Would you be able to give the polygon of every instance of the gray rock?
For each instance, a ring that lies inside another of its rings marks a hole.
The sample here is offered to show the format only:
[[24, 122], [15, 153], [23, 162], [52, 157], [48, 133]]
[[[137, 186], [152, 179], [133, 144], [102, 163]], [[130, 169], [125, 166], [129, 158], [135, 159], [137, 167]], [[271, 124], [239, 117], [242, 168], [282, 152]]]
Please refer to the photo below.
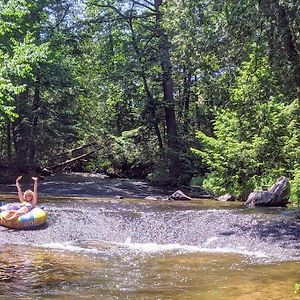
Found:
[[216, 199], [219, 201], [234, 201], [236, 200], [235, 196], [232, 195], [228, 193], [225, 193], [227, 194], [221, 196]]
[[250, 193], [245, 204], [246, 205], [250, 207], [263, 206], [273, 206], [272, 203], [273, 200], [274, 202], [274, 195], [268, 191], [257, 191], [259, 192], [254, 192]]
[[182, 191], [178, 190], [172, 194], [169, 198], [171, 200], [178, 200], [183, 201], [188, 200], [192, 200], [192, 198], [184, 194]]
[[272, 186], [269, 190], [269, 192], [273, 193], [275, 197], [274, 201], [272, 202], [273, 206], [286, 206], [290, 197], [290, 185], [288, 180], [289, 179], [283, 176], [279, 178], [276, 183], [272, 185]]
[[290, 185], [288, 180], [286, 177], [282, 176], [266, 191], [262, 191], [254, 192], [250, 193], [245, 204], [246, 205], [250, 207], [264, 206], [271, 207], [279, 206], [280, 207], [285, 207], [287, 204], [289, 199], [290, 193]]

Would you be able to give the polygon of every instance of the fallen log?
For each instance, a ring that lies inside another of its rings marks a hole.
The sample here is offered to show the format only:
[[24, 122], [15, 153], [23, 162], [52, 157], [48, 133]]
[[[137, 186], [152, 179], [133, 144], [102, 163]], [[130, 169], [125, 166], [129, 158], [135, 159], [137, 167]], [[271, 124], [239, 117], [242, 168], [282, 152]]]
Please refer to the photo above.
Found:
[[93, 150], [89, 152], [79, 156], [75, 157], [71, 159], [69, 159], [61, 163], [51, 166], [46, 167], [46, 169], [51, 170], [52, 170], [66, 166], [75, 162], [82, 159], [87, 157], [96, 152], [98, 150]]
[[97, 143], [88, 143], [90, 144], [85, 144], [75, 148], [56, 154], [56, 157], [64, 156], [68, 155], [72, 155], [73, 153], [84, 149], [90, 147], [97, 145]]

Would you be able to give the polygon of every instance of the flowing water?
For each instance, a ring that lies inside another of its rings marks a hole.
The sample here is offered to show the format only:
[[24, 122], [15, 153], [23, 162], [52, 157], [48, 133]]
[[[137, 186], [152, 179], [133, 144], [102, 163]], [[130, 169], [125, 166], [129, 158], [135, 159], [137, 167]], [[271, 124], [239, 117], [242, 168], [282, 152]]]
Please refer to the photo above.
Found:
[[[137, 196], [141, 191], [144, 196], [155, 193], [160, 194], [164, 192], [149, 187], [143, 182], [109, 182], [91, 178], [67, 178], [41, 182], [40, 189], [43, 194], [40, 204], [48, 213], [48, 224], [36, 230], [12, 230], [0, 227], [0, 299], [7, 299], [170, 299], [300, 299], [300, 294], [295, 294], [295, 283], [300, 283], [300, 225], [299, 212], [280, 209], [247, 209], [237, 204], [230, 204], [204, 200], [186, 202], [150, 201], [134, 198], [121, 200], [103, 196], [112, 196], [111, 191], [120, 195]], [[1, 186], [0, 190], [10, 193], [14, 186]], [[12, 198], [16, 195], [6, 194], [2, 199]]]

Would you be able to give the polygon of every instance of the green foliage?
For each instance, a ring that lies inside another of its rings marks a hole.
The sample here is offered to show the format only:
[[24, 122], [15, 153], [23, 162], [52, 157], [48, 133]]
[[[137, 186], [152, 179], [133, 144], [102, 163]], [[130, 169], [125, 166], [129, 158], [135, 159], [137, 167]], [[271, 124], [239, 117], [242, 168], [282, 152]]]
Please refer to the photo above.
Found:
[[269, 85], [276, 86], [273, 78], [267, 70], [265, 63], [261, 62], [254, 73], [251, 69], [253, 57], [250, 56], [249, 63], [244, 63], [241, 68], [239, 77], [236, 78], [236, 83], [231, 90], [231, 101], [229, 107], [219, 111], [214, 124], [214, 137], [210, 137], [199, 131], [196, 135], [202, 146], [199, 150], [193, 149], [194, 153], [202, 158], [209, 168], [210, 172], [203, 184], [207, 188], [218, 194], [228, 191], [243, 198], [253, 189], [257, 189], [264, 185], [269, 184], [281, 175], [291, 175], [293, 169], [299, 162], [299, 133], [297, 116], [299, 109], [297, 100], [288, 105], [283, 103], [275, 88], [270, 92]]
[[191, 186], [203, 186], [203, 182], [205, 178], [202, 176], [194, 176], [191, 178], [190, 185]]
[[147, 179], [153, 184], [154, 184], [158, 186], [173, 186], [175, 182], [175, 180], [170, 177], [170, 175], [168, 171], [168, 167], [165, 161], [161, 160], [159, 161], [158, 161], [155, 168], [147, 175]]
[[300, 171], [299, 169], [295, 169], [293, 176], [294, 175], [292, 180], [291, 181], [291, 199], [299, 208], [300, 204]]
[[218, 194], [228, 191], [240, 196], [245, 195], [250, 191], [254, 189], [258, 189], [264, 185], [268, 185], [281, 175], [290, 175], [294, 166], [298, 164], [299, 153], [297, 149], [299, 148], [299, 140], [293, 139], [293, 136], [298, 136], [299, 132], [298, 128], [289, 126], [295, 122], [293, 116], [295, 112], [292, 108], [294, 103], [286, 106], [281, 104], [277, 105], [272, 100], [263, 106], [268, 112], [265, 116], [264, 121], [264, 125], [255, 124], [255, 117], [252, 118], [251, 129], [242, 126], [243, 122], [249, 124], [246, 120], [240, 120], [235, 113], [225, 110], [221, 111], [217, 118], [214, 126], [216, 138], [209, 137], [200, 131], [197, 136], [201, 143], [203, 148], [200, 150], [192, 150], [203, 159], [208, 166], [211, 172], [204, 183], [205, 186]]
[[158, 150], [147, 128], [143, 127], [139, 127], [132, 130], [123, 132], [121, 136], [117, 137], [115, 136], [111, 136], [109, 146], [102, 151], [101, 154], [86, 166], [86, 171], [101, 172], [105, 172], [112, 176], [119, 177], [132, 177], [145, 178], [152, 168], [156, 159], [155, 154]]
[[[201, 184], [218, 194], [228, 191], [243, 197], [251, 190], [270, 184], [281, 174], [292, 178], [293, 198], [298, 201], [298, 172], [300, 168], [299, 125], [299, 53], [293, 50], [299, 48], [297, 1], [265, 1], [244, 0], [237, 5], [235, 1], [173, 0], [163, 1], [159, 8], [161, 20], [158, 25], [157, 9], [152, 2], [125, 0], [79, 2], [67, 0], [9, 0], [0, 2], [0, 136], [1, 140], [0, 159], [17, 164], [33, 164], [32, 159], [43, 165], [58, 153], [78, 145], [111, 137], [110, 150], [91, 157], [84, 165], [86, 171], [107, 171], [117, 176], [147, 176], [154, 182], [187, 184], [192, 177], [191, 184]], [[166, 98], [166, 83], [162, 70], [161, 61], [169, 62], [170, 80], [167, 85], [170, 92]], [[171, 147], [168, 141], [171, 125], [178, 138], [178, 145]], [[175, 166], [178, 176], [171, 178], [170, 171]], [[162, 43], [168, 51], [162, 56]], [[176, 118], [167, 111], [174, 108]], [[288, 17], [285, 21], [282, 12], [286, 12]], [[189, 152], [192, 147], [196, 157]], [[165, 105], [171, 99], [170, 106]]]
[[[56, 1], [25, 1], [10, 0], [3, 3], [1, 1], [0, 23], [0, 121], [4, 130], [1, 135], [2, 139], [7, 139], [7, 149], [1, 148], [2, 156], [9, 155], [9, 161], [24, 168], [35, 165], [34, 159], [43, 164], [53, 153], [62, 151], [64, 147], [70, 147], [78, 139], [79, 117], [76, 111], [77, 107], [75, 100], [76, 81], [72, 79], [70, 70], [72, 65], [67, 54], [62, 52], [63, 43], [59, 48], [56, 43], [55, 25], [53, 23], [57, 14], [55, 10]], [[52, 13], [51, 21], [49, 13], [50, 9]], [[61, 35], [61, 42], [65, 35]]]
[[40, 64], [45, 61], [48, 55], [48, 43], [38, 43], [36, 39], [31, 32], [25, 32], [23, 36], [20, 39], [19, 32], [15, 33], [12, 29], [15, 27], [8, 28], [7, 23], [4, 21], [8, 14], [10, 17], [15, 16], [20, 18], [26, 16], [26, 10], [21, 9], [24, 7], [18, 7], [17, 10], [11, 10], [12, 1], [9, 1], [3, 10], [0, 15], [0, 36], [2, 43], [0, 50], [0, 121], [3, 121], [5, 116], [13, 120], [18, 116], [15, 109], [14, 97], [19, 94], [25, 91], [27, 85], [26, 81], [30, 80], [34, 81], [34, 69], [37, 69]]

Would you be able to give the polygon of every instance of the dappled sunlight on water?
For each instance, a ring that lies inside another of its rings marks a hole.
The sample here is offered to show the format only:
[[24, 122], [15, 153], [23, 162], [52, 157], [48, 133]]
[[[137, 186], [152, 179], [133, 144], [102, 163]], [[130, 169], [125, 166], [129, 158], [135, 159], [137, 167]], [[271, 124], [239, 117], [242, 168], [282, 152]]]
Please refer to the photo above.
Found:
[[[54, 181], [48, 181], [41, 184], [41, 188], [45, 193], [39, 198], [39, 204], [48, 214], [47, 226], [32, 230], [11, 230], [0, 227], [0, 299], [125, 299], [216, 300], [285, 299], [300, 300], [300, 294], [295, 294], [295, 283], [300, 283], [300, 224], [297, 210], [294, 214], [282, 209], [247, 209], [238, 202], [233, 203], [202, 200], [183, 202], [130, 198], [143, 190], [144, 195], [157, 191], [138, 181], [105, 181], [101, 179], [70, 177], [63, 177]], [[109, 194], [122, 191], [128, 198], [122, 199], [111, 198]], [[9, 194], [0, 198], [4, 201], [16, 199], [16, 195]], [[96, 194], [102, 189], [103, 199]], [[3, 190], [16, 188], [13, 186], [5, 186]], [[63, 195], [64, 191], [68, 191], [69, 195]]]
[[85, 258], [84, 256], [65, 253], [57, 253], [36, 248], [32, 248], [24, 245], [25, 246], [3, 246], [0, 255], [0, 279], [1, 295], [7, 295], [32, 296], [45, 290], [45, 291], [55, 289], [60, 287], [63, 289], [65, 285], [78, 282], [86, 273], [86, 269], [93, 270], [93, 265], [92, 261]]
[[3, 246], [0, 255], [0, 291], [3, 296], [33, 297], [66, 299], [71, 297], [93, 299], [214, 299], [300, 299], [294, 292], [294, 283], [299, 281], [299, 274], [300, 266], [299, 262], [288, 262], [272, 264], [261, 264], [253, 263], [249, 257], [235, 254], [220, 254], [181, 252], [172, 250], [160, 252], [130, 251], [119, 245], [89, 241], [76, 246], [72, 245], [44, 245], [44, 247], [12, 246]]

